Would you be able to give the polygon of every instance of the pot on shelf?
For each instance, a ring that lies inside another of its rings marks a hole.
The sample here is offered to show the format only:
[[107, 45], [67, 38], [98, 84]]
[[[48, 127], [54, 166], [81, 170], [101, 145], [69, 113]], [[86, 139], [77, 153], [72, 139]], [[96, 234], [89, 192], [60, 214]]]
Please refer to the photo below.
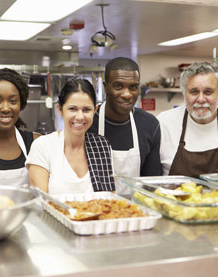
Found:
[[162, 77], [160, 80], [160, 85], [164, 87], [165, 88], [172, 88], [174, 87], [176, 82], [176, 78], [168, 77], [164, 78], [166, 77]]

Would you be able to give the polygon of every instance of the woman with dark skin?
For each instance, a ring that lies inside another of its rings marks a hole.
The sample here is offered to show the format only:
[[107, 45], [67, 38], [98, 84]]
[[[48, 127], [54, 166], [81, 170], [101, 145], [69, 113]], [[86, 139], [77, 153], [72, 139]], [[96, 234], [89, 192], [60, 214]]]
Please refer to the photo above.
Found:
[[0, 185], [12, 185], [19, 186], [26, 183], [29, 183], [28, 176], [28, 172], [25, 166], [25, 161], [31, 145], [32, 141], [41, 134], [21, 130], [20, 127], [26, 127], [24, 122], [19, 117], [20, 111], [24, 109], [27, 103], [29, 92], [28, 85], [20, 74], [13, 70], [6, 68], [0, 70]]

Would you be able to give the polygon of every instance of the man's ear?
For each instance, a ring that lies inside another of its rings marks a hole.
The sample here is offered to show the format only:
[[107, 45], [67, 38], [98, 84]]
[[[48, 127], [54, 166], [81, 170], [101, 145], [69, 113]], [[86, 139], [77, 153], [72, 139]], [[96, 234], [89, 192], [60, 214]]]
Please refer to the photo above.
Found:
[[107, 93], [107, 85], [105, 81], [103, 83], [104, 87], [104, 91], [106, 95]]

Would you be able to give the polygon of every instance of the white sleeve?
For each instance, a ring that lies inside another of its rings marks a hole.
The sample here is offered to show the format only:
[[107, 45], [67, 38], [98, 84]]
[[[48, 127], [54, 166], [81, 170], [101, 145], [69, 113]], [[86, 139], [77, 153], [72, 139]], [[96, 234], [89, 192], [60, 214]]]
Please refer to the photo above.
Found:
[[47, 135], [43, 136], [42, 136], [34, 140], [31, 146], [30, 151], [27, 157], [25, 164], [25, 166], [32, 164], [40, 166], [44, 168], [50, 172], [50, 160], [51, 158], [49, 154], [49, 142], [46, 136]]

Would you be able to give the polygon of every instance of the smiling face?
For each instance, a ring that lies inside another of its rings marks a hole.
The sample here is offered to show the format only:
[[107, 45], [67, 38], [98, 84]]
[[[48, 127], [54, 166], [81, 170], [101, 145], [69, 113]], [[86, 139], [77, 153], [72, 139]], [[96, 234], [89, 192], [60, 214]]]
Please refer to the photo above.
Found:
[[105, 112], [107, 117], [113, 120], [120, 121], [124, 121], [129, 118], [129, 114], [133, 107], [138, 97], [139, 93], [139, 74], [137, 71], [115, 70], [110, 72], [109, 82], [104, 84], [107, 102], [106, 100], [106, 110]]
[[71, 134], [79, 136], [84, 135], [86, 131], [90, 128], [92, 124], [95, 111], [95, 107], [93, 102], [90, 96], [86, 93], [79, 91], [81, 92], [74, 92], [70, 94], [62, 108], [61, 110], [59, 105], [59, 109], [60, 113], [63, 118], [64, 122], [64, 126], [65, 130], [70, 132]]
[[185, 97], [186, 105], [187, 109], [193, 120], [200, 124], [210, 123], [217, 115], [218, 91], [218, 84], [216, 76], [212, 73], [194, 75], [188, 79], [185, 91]]
[[1, 80], [0, 83], [0, 130], [4, 131], [13, 129], [15, 124], [17, 121], [19, 117], [20, 109], [20, 95], [18, 89], [11, 83], [5, 80]]

